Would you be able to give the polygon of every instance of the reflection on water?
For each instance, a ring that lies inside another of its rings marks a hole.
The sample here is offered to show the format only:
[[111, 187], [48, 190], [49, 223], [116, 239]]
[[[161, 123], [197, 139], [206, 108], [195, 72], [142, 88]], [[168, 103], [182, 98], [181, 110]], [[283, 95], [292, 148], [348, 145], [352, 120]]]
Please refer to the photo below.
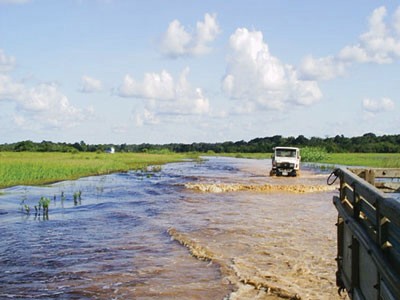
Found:
[[[210, 158], [203, 162], [187, 162], [166, 165], [157, 173], [132, 172], [85, 178], [44, 187], [15, 187], [4, 190], [4, 195], [0, 196], [0, 228], [2, 235], [0, 246], [0, 298], [23, 299], [287, 299], [339, 299], [335, 286], [335, 260], [336, 250], [335, 233], [336, 211], [331, 202], [333, 191], [324, 188], [326, 177], [307, 169], [299, 178], [269, 178], [270, 160], [252, 160], [228, 158]], [[34, 207], [42, 196], [51, 198], [48, 220], [41, 215], [35, 215]], [[23, 204], [32, 207], [30, 214], [20, 210]], [[81, 191], [81, 201], [74, 201], [73, 194]], [[206, 189], [197, 188], [213, 186], [220, 190]]]

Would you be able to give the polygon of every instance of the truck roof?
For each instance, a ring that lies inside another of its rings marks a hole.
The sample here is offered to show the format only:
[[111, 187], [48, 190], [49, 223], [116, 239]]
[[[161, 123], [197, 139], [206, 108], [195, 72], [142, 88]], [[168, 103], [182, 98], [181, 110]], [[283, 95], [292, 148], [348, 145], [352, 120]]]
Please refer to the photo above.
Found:
[[273, 150], [277, 149], [281, 149], [294, 150], [300, 150], [299, 148], [295, 147], [291, 147], [277, 146], [278, 147], [274, 147]]

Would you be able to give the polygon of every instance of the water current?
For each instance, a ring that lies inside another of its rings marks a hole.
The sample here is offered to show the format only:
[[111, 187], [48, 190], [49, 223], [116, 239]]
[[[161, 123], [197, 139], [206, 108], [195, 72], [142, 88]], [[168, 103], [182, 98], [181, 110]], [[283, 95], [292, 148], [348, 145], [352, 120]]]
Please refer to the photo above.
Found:
[[[84, 178], [40, 187], [18, 186], [2, 190], [0, 196], [0, 299], [245, 299], [339, 299], [335, 283], [336, 227], [337, 213], [332, 203], [332, 196], [338, 192], [326, 184], [327, 175], [312, 169], [302, 171], [300, 177], [269, 177], [271, 161], [209, 157], [202, 161], [190, 161], [164, 165], [160, 170], [136, 171]], [[48, 215], [34, 212], [41, 196], [51, 198]]]

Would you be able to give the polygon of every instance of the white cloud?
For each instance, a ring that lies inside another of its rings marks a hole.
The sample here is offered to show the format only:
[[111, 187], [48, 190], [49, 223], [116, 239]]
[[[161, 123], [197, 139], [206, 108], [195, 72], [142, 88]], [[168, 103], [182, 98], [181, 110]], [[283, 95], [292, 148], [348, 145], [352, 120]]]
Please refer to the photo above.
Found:
[[66, 96], [61, 93], [55, 84], [41, 84], [33, 87], [29, 87], [24, 84], [15, 81], [8, 76], [0, 75], [0, 100], [6, 100], [16, 103], [16, 114], [14, 118], [17, 125], [23, 125], [27, 128], [34, 129], [51, 127], [60, 128], [72, 127], [93, 113], [89, 109], [84, 111], [75, 107], [71, 104]]
[[271, 54], [267, 45], [263, 40], [263, 36], [261, 32], [257, 31], [250, 31], [245, 28], [239, 28], [230, 38], [230, 42], [231, 54], [228, 60], [227, 70], [222, 83], [222, 88], [231, 98], [243, 100], [237, 109], [238, 112], [250, 112], [260, 108], [267, 109], [280, 109], [292, 104], [308, 106], [318, 101], [322, 96], [321, 92], [316, 82], [307, 80], [301, 80], [293, 66], [283, 64], [279, 59]]
[[215, 40], [218, 35], [219, 35], [221, 31], [218, 24], [216, 20], [216, 15], [205, 14], [204, 18], [204, 22], [197, 22], [196, 29], [197, 29], [195, 37], [195, 44], [192, 50], [193, 54], [199, 55], [209, 53], [211, 49], [208, 44]]
[[366, 51], [368, 61], [381, 64], [384, 63], [391, 63], [395, 59], [400, 58], [400, 36], [396, 32], [396, 27], [390, 28], [385, 24], [384, 19], [386, 16], [386, 7], [380, 7], [375, 9], [369, 19], [369, 31], [360, 36], [360, 48]]
[[188, 53], [188, 49], [192, 39], [191, 35], [185, 30], [184, 26], [182, 26], [178, 20], [173, 20], [169, 25], [167, 30], [162, 39], [161, 44], [161, 50], [165, 55], [173, 57], [177, 57]]
[[14, 68], [15, 62], [15, 58], [12, 56], [7, 56], [1, 48], [0, 50], [0, 72], [6, 72], [10, 71]]
[[56, 85], [52, 84], [42, 84], [40, 85], [26, 90], [24, 95], [19, 99], [17, 108], [29, 117], [29, 119], [35, 123], [44, 127], [65, 128], [72, 127], [86, 118], [85, 114], [88, 113], [71, 105], [67, 97], [61, 93]]
[[336, 59], [337, 61], [341, 61], [346, 62], [348, 66], [352, 63], [366, 63], [370, 61], [370, 58], [365, 48], [364, 48], [359, 44], [357, 45], [345, 46], [339, 53], [337, 58]]
[[[10, 76], [0, 73], [0, 101], [9, 101], [15, 104], [16, 108], [14, 119], [15, 123], [30, 129], [50, 127], [55, 127], [60, 128], [69, 127], [74, 125], [85, 118], [85, 114], [91, 114], [90, 110], [84, 111], [71, 105], [67, 97], [60, 92], [57, 85], [45, 83], [30, 87], [23, 83], [16, 81]], [[15, 62], [15, 58], [6, 56], [0, 49], [0, 70], [10, 70]]]
[[143, 82], [141, 83], [136, 82], [130, 75], [126, 75], [121, 86], [119, 90], [119, 95], [123, 97], [133, 97], [149, 99], [168, 100], [172, 100], [175, 96], [175, 85], [174, 80], [170, 74], [164, 70], [160, 74], [154, 73], [146, 73], [144, 76]]
[[87, 76], [82, 76], [81, 81], [81, 86], [79, 90], [84, 93], [91, 93], [98, 92], [102, 90], [102, 83], [100, 80]]
[[394, 109], [395, 105], [394, 101], [389, 98], [382, 98], [377, 100], [375, 99], [364, 98], [362, 102], [362, 106], [365, 112], [373, 113], [373, 114], [377, 113], [390, 111]]
[[395, 12], [393, 16], [393, 27], [395, 30], [398, 36], [399, 34], [400, 36], [400, 5]]
[[331, 56], [326, 57], [322, 58], [315, 58], [310, 55], [305, 57], [302, 61], [300, 69], [301, 69], [301, 77], [304, 79], [315, 80], [313, 79], [325, 80], [329, 80], [335, 78], [344, 74], [345, 73], [346, 63], [343, 62]]
[[19, 96], [18, 104], [21, 109], [26, 111], [35, 112], [41, 112], [50, 110], [55, 113], [66, 114], [72, 114], [77, 112], [77, 110], [69, 104], [67, 97], [58, 91], [56, 84], [41, 84], [39, 85], [25, 90], [23, 94]]
[[171, 74], [164, 70], [159, 73], [146, 73], [142, 82], [138, 82], [129, 75], [126, 75], [118, 92], [119, 96], [124, 97], [131, 97], [145, 99], [148, 112], [144, 117], [147, 120], [156, 120], [148, 113], [152, 112], [156, 114], [174, 114], [178, 115], [201, 114], [205, 114], [209, 112], [209, 102], [200, 88], [193, 88], [187, 79], [190, 70], [186, 68], [176, 81]]
[[136, 126], [141, 127], [144, 125], [155, 125], [160, 123], [160, 119], [157, 117], [155, 113], [147, 109], [143, 109], [145, 110], [141, 113], [137, 113], [135, 117], [136, 125]]
[[209, 112], [209, 103], [208, 99], [204, 96], [201, 88], [193, 88], [187, 79], [189, 72], [189, 68], [185, 68], [187, 69], [183, 70], [176, 84], [175, 89], [175, 102], [172, 106], [168, 104], [167, 111], [177, 114], [205, 114]]
[[355, 43], [351, 45], [347, 45], [341, 49], [337, 55], [314, 59], [311, 55], [304, 58], [300, 67], [300, 73], [302, 78], [321, 80], [328, 80], [343, 75], [348, 67], [355, 63], [371, 63], [386, 64], [391, 63], [400, 58], [400, 8], [399, 6], [393, 15], [392, 23], [385, 23], [385, 18], [387, 14], [386, 8], [382, 6], [374, 10], [368, 20], [368, 31], [360, 35], [359, 40]]
[[14, 82], [9, 76], [0, 74], [0, 101], [3, 100], [14, 100], [15, 98], [19, 98], [19, 95], [24, 93], [24, 89], [25, 89], [24, 85], [17, 82]]
[[122, 97], [129, 97], [141, 99], [145, 101], [144, 111], [135, 113], [135, 122], [137, 126], [150, 125], [159, 124], [165, 118], [169, 116], [188, 115], [204, 115], [210, 112], [209, 100], [203, 94], [201, 88], [194, 88], [189, 82], [187, 78], [190, 70], [187, 67], [176, 80], [171, 74], [164, 70], [159, 73], [145, 73], [143, 81], [139, 82], [129, 75], [126, 75], [118, 91], [118, 95]]
[[196, 31], [192, 33], [188, 32], [182, 24], [177, 20], [173, 20], [169, 25], [161, 40], [160, 49], [164, 55], [175, 58], [180, 56], [193, 55], [201, 55], [209, 53], [211, 50], [209, 43], [213, 42], [221, 31], [217, 22], [215, 13], [213, 15], [206, 13], [203, 22], [197, 22], [196, 27]]

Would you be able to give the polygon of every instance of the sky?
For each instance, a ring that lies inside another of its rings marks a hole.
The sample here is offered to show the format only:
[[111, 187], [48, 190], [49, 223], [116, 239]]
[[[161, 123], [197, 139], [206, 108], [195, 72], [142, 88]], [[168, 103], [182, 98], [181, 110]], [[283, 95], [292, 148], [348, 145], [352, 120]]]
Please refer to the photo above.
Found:
[[25, 140], [97, 144], [183, 143], [236, 141], [276, 135], [313, 137], [356, 136], [371, 132], [378, 135], [399, 134], [400, 116], [400, 5], [399, 1], [359, 0], [318, 1], [314, 0], [295, 1], [251, 0], [214, 1], [154, 0], [0, 0], [0, 143], [12, 143]]

